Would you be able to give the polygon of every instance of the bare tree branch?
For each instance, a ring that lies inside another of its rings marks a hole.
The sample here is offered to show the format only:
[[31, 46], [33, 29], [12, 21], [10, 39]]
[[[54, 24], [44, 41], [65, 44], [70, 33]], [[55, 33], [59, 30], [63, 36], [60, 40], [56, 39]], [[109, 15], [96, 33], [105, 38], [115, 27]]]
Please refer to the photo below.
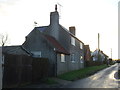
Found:
[[8, 34], [2, 35], [4, 34], [0, 34], [0, 43], [3, 47], [5, 45], [8, 39]]

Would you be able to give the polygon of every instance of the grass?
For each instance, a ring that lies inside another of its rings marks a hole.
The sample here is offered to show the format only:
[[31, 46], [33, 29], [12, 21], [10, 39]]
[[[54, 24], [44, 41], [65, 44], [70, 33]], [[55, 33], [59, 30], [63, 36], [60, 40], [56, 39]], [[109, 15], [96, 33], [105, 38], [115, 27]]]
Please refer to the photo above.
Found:
[[104, 69], [105, 68], [109, 66], [106, 65], [102, 65], [98, 66], [94, 66], [85, 68], [82, 69], [69, 72], [59, 75], [58, 78], [65, 80], [73, 81], [76, 80], [84, 78], [89, 76], [95, 73], [100, 70]]
[[47, 85], [57, 84], [57, 82], [51, 78], [46, 78], [48, 79], [44, 80], [44, 83], [49, 84]]

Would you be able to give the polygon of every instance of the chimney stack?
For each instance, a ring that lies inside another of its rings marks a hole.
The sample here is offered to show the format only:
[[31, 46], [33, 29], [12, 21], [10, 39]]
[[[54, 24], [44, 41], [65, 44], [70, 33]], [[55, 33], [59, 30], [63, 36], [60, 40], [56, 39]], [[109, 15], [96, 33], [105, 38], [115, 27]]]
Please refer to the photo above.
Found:
[[75, 29], [76, 31], [75, 26], [71, 26], [70, 28], [69, 26], [69, 30], [74, 36], [76, 32], [75, 33]]
[[55, 37], [56, 40], [60, 39], [59, 38], [59, 14], [57, 10], [57, 5], [55, 5], [55, 11], [50, 13], [50, 28], [51, 30], [49, 32], [50, 35], [54, 37]]

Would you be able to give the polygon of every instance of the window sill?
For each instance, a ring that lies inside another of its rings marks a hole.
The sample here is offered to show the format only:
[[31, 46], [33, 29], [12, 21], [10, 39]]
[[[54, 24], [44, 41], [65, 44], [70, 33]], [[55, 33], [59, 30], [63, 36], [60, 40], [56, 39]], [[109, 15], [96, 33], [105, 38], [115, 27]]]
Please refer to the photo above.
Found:
[[70, 61], [73, 63], [75, 63], [75, 61]]

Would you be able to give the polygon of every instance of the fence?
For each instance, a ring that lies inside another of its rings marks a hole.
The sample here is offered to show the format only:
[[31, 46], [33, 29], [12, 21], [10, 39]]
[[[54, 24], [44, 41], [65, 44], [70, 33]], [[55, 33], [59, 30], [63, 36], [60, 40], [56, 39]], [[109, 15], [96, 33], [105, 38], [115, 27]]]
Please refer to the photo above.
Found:
[[33, 58], [29, 56], [21, 55], [15, 55], [5, 54], [4, 67], [3, 82], [3, 88], [16, 87], [26, 84], [38, 81], [39, 80], [45, 76], [49, 75], [48, 74], [47, 72], [49, 67], [47, 66], [49, 66], [48, 59], [40, 58]]
[[32, 67], [32, 82], [38, 82], [42, 79], [41, 78], [47, 77], [48, 75], [48, 71], [49, 67], [48, 69], [49, 65], [48, 59], [43, 58], [39, 59], [41, 58], [33, 58]]

